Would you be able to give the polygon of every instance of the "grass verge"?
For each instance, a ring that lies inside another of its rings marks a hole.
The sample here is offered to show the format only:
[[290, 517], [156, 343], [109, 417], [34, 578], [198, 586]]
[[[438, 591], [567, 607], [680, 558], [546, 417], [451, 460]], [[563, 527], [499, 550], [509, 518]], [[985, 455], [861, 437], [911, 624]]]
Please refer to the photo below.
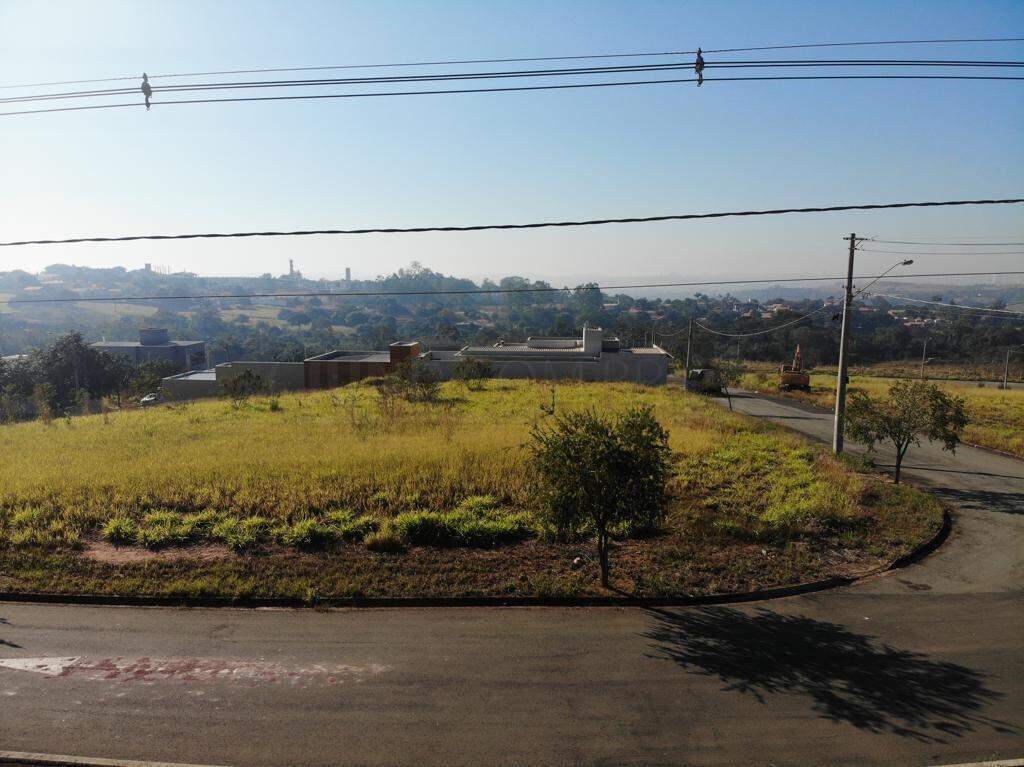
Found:
[[[550, 415], [551, 386], [522, 381], [491, 381], [481, 392], [447, 384], [441, 403], [384, 402], [370, 385], [280, 397], [277, 410], [258, 397], [241, 407], [213, 401], [58, 422], [0, 427], [0, 591], [247, 597], [586, 596], [600, 594], [589, 540], [556, 541], [539, 516], [523, 447], [534, 424]], [[670, 513], [655, 534], [618, 540], [612, 555], [614, 588], [640, 596], [701, 595], [747, 590], [863, 572], [902, 556], [936, 531], [942, 510], [930, 496], [859, 473], [781, 429], [734, 413], [672, 387], [566, 383], [555, 386], [556, 409], [613, 409], [648, 401], [670, 434], [675, 468]]]

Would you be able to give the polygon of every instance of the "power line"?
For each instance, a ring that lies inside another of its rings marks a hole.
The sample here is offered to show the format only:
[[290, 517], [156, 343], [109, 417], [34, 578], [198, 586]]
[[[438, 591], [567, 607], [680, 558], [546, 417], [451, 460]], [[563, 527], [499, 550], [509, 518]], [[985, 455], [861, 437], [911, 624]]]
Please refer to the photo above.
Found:
[[[575, 288], [546, 286], [523, 288], [497, 288], [401, 291], [321, 291], [258, 293], [186, 294], [157, 296], [65, 297], [22, 299], [12, 298], [0, 300], [0, 305], [105, 302], [134, 302], [143, 301], [265, 298], [321, 297], [346, 298], [399, 296], [460, 295], [477, 295], [527, 293], [572, 292]], [[845, 275], [839, 276], [725, 280], [594, 286], [586, 289], [592, 289], [608, 292], [616, 290], [729, 285], [775, 284], [799, 282], [845, 281]], [[948, 277], [1024, 275], [1024, 270], [1017, 271], [982, 272], [928, 273], [887, 275], [889, 279], [902, 279]], [[854, 279], [870, 279], [878, 276], [872, 275], [857, 275]]]
[[390, 228], [340, 229], [181, 234], [167, 235], [139, 235], [73, 238], [0, 242], [0, 247], [9, 247], [96, 242], [115, 242], [149, 240], [178, 240], [195, 239], [330, 235], [343, 235], [443, 232], [528, 229], [635, 223], [775, 215], [795, 213], [813, 213], [867, 210], [985, 205], [1017, 204], [1024, 202], [1024, 198], [965, 200], [851, 205], [683, 214], [641, 217], [530, 223]]
[[[186, 83], [153, 88], [154, 93], [176, 93], [209, 90], [228, 90], [262, 88], [320, 87], [331, 85], [353, 85], [493, 79], [598, 75], [663, 71], [690, 70], [693, 66], [692, 62], [675, 62], [667, 64], [651, 64], [622, 66], [456, 73], [379, 77]], [[835, 67], [882, 67], [995, 68], [1024, 68], [1023, 61], [961, 60], [940, 60], [846, 59], [842, 60], [767, 60], [707, 62], [705, 68], [741, 69], [752, 68]], [[100, 90], [72, 91], [0, 98], [0, 103], [18, 103], [79, 98], [94, 98], [138, 93], [139, 88], [132, 87]]]
[[885, 298], [901, 300], [916, 303], [939, 306], [963, 310], [968, 310], [982, 312], [992, 312], [1012, 315], [1024, 317], [1024, 311], [1018, 311], [994, 308], [979, 307], [955, 304], [938, 301], [919, 299], [902, 296], [873, 292], [872, 295], [880, 296]]
[[980, 247], [1009, 246], [1024, 246], [1024, 242], [942, 242], [910, 241], [897, 241], [877, 239], [872, 238], [868, 241], [883, 244], [918, 245], [931, 246], [976, 246]]
[[694, 320], [694, 325], [706, 331], [715, 335], [733, 338], [741, 338], [762, 335], [774, 332], [799, 323], [813, 316], [830, 309], [836, 309], [833, 305], [826, 304], [796, 319], [768, 329], [745, 333], [727, 333], [709, 328]]
[[[548, 61], [591, 60], [601, 59], [659, 57], [697, 54], [695, 50], [598, 54], [503, 58], [420, 61], [397, 63], [357, 64], [291, 67], [259, 68], [151, 75], [150, 79], [215, 76], [219, 75], [332, 70], [459, 65], [494, 63], [518, 63]], [[707, 49], [704, 53], [725, 53], [839, 47], [938, 44], [1022, 42], [1024, 38], [976, 38], [868, 41], [780, 45]], [[104, 78], [71, 80], [0, 86], [2, 89], [139, 80], [137, 75]]]
[[949, 251], [945, 252], [933, 251], [900, 251], [882, 250], [858, 248], [858, 252], [888, 254], [909, 255], [913, 256], [920, 255], [1018, 255], [1024, 255], [1024, 251]]
[[[401, 91], [391, 91], [367, 93], [315, 94], [306, 95], [241, 97], [198, 99], [183, 99], [155, 102], [155, 106], [171, 105], [240, 102], [279, 101], [358, 98], [438, 95], [481, 93], [501, 93], [609, 87], [673, 84], [697, 82], [697, 78], [677, 78], [612, 82], [484, 88]], [[807, 81], [828, 80], [871, 80], [1022, 81], [1024, 77], [1015, 76], [961, 75], [885, 75], [807, 75], [785, 76], [703, 77], [703, 82]], [[121, 103], [0, 112], [0, 117], [19, 115], [136, 107], [142, 106], [141, 102]]]

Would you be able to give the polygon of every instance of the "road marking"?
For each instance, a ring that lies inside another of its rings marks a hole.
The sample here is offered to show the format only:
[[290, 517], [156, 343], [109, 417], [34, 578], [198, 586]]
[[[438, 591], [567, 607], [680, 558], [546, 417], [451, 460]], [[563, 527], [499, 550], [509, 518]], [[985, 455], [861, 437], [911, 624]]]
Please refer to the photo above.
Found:
[[1003, 760], [979, 762], [962, 763], [942, 765], [936, 765], [932, 767], [1024, 767], [1024, 759], [1011, 759], [1009, 760]]
[[315, 664], [309, 667], [289, 667], [272, 662], [211, 659], [155, 659], [148, 657], [129, 659], [118, 656], [109, 658], [91, 658], [82, 656], [0, 659], [0, 668], [32, 673], [54, 678], [76, 677], [97, 680], [152, 683], [164, 681], [196, 682], [221, 680], [254, 684], [284, 682], [294, 684], [317, 682], [332, 684], [348, 680], [360, 681], [369, 676], [375, 676], [387, 670], [384, 665]]

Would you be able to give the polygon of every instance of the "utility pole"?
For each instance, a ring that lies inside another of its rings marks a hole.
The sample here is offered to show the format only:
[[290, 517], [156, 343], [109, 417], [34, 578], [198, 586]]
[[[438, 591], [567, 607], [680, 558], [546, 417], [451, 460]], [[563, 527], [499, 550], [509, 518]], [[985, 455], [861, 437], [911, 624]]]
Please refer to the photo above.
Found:
[[1002, 389], [1005, 391], [1008, 387], [1008, 381], [1009, 363], [1012, 347], [1008, 347], [1006, 353], [1005, 361], [1004, 366], [1004, 371], [1003, 384]]
[[684, 381], [684, 389], [688, 384], [688, 380], [690, 365], [690, 357], [692, 336], [693, 320], [691, 316], [688, 326], [687, 342], [685, 362]]
[[836, 400], [833, 442], [833, 451], [837, 456], [843, 452], [844, 438], [844, 423], [846, 408], [847, 370], [847, 359], [850, 340], [849, 336], [851, 328], [852, 284], [854, 269], [854, 259], [857, 239], [855, 233], [850, 233], [849, 240], [848, 270], [842, 318]]
[[928, 337], [924, 336], [923, 345], [921, 361], [920, 372], [920, 378], [923, 380], [925, 376], [924, 374], [924, 370], [926, 363], [926, 354]]

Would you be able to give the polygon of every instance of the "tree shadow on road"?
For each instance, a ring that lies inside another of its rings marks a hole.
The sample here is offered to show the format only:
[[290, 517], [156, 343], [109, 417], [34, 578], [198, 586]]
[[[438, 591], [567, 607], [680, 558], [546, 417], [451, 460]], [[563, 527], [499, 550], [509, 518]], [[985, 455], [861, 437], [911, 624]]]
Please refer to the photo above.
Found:
[[654, 657], [671, 660], [691, 673], [719, 677], [727, 690], [751, 695], [764, 704], [773, 695], [788, 694], [809, 697], [822, 717], [873, 732], [887, 732], [928, 742], [943, 742], [943, 735], [958, 737], [979, 727], [990, 727], [1001, 733], [1016, 733], [1014, 726], [981, 715], [982, 710], [1003, 695], [986, 688], [984, 674], [956, 664], [931, 660], [922, 653], [896, 649], [870, 636], [857, 634], [840, 625], [800, 616], [782, 615], [763, 608], [751, 613], [729, 608], [709, 608], [677, 612], [650, 610], [654, 624], [644, 635], [654, 643]]
[[999, 512], [1011, 514], [1024, 514], [1024, 493], [999, 492], [958, 490], [947, 488], [931, 488], [932, 492], [945, 500], [962, 508], [987, 512]]
[[[0, 639], [0, 646], [4, 646], [14, 648], [21, 648], [21, 645], [16, 644], [7, 640]], [[0, 625], [9, 625], [9, 621], [7, 619], [0, 617]]]

